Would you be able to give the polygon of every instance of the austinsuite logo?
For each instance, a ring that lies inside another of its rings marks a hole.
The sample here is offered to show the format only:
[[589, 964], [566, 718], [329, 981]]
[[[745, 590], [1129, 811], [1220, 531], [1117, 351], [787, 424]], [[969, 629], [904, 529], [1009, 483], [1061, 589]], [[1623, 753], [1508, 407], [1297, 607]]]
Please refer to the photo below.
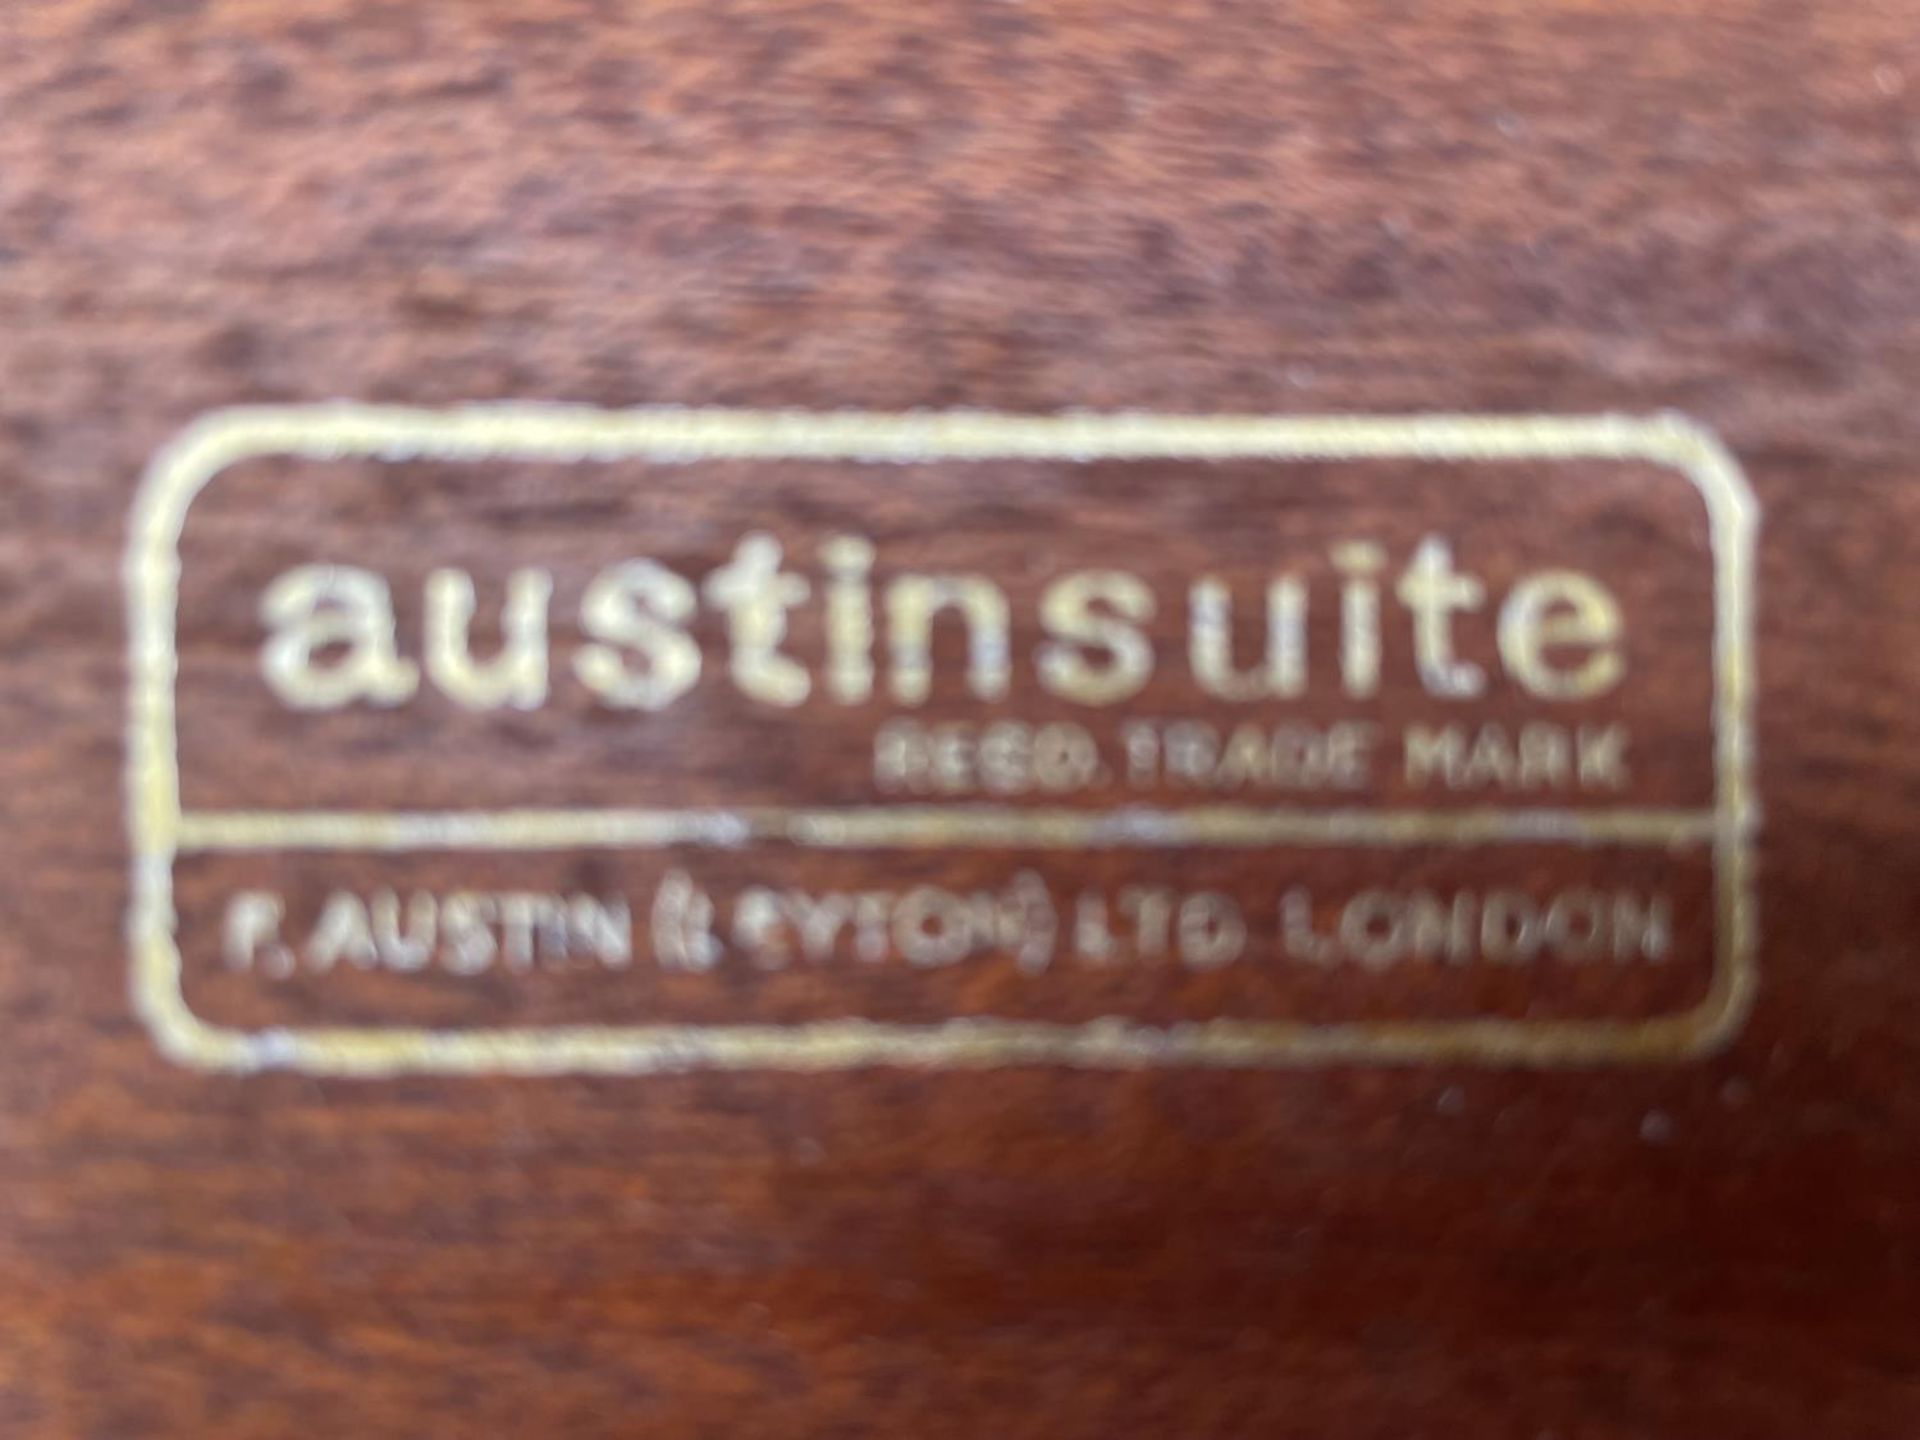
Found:
[[136, 512], [127, 570], [134, 653], [129, 765], [136, 858], [134, 996], [165, 1049], [191, 1064], [332, 1071], [642, 1069], [695, 1065], [1291, 1063], [1463, 1058], [1522, 1064], [1681, 1057], [1726, 1038], [1751, 994], [1749, 677], [1753, 503], [1733, 461], [1706, 433], [1673, 418], [1245, 418], [812, 415], [505, 406], [432, 413], [337, 405], [209, 416], [155, 460]]

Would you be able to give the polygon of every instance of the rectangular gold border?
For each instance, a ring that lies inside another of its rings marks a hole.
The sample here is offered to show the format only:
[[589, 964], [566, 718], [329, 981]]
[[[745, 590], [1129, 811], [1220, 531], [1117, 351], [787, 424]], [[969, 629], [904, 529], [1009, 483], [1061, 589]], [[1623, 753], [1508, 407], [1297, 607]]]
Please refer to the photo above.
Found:
[[[973, 412], [890, 414], [660, 409], [618, 410], [508, 403], [438, 411], [340, 404], [224, 409], [201, 418], [156, 456], [139, 486], [124, 565], [130, 649], [127, 781], [131, 851], [131, 1000], [163, 1053], [189, 1066], [232, 1072], [284, 1067], [316, 1074], [650, 1072], [712, 1067], [814, 1070], [885, 1064], [933, 1067], [1054, 1064], [1094, 1067], [1460, 1062], [1537, 1067], [1686, 1059], [1724, 1046], [1743, 1023], [1756, 989], [1752, 846], [1753, 562], [1759, 510], [1740, 468], [1711, 432], [1680, 415], [1187, 417], [1129, 414], [1034, 417]], [[1714, 570], [1714, 804], [1711, 810], [1377, 812], [1209, 807], [1153, 812], [1020, 811], [969, 806], [747, 811], [517, 811], [429, 814], [247, 812], [185, 815], [180, 811], [174, 686], [179, 537], [191, 502], [218, 472], [244, 459], [268, 457], [573, 461], [813, 458], [877, 464], [989, 459], [1418, 459], [1438, 461], [1639, 460], [1679, 471], [1705, 499]], [[1225, 1019], [1158, 1028], [1112, 1018], [1081, 1024], [972, 1019], [925, 1027], [836, 1020], [793, 1026], [582, 1026], [460, 1031], [324, 1028], [239, 1031], [204, 1023], [184, 1002], [172, 896], [173, 859], [182, 849], [377, 848], [733, 843], [768, 835], [807, 845], [1475, 843], [1509, 839], [1591, 844], [1712, 844], [1716, 901], [1715, 973], [1705, 999], [1689, 1011], [1628, 1021], [1391, 1021], [1326, 1025]]]

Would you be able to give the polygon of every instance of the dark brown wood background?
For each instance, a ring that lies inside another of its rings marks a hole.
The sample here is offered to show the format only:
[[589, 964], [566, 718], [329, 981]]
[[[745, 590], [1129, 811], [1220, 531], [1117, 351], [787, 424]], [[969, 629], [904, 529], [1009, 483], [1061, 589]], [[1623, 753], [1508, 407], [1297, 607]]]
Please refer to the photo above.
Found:
[[[1253, 3], [736, 3], [11, 0], [0, 25], [0, 1434], [36, 1437], [333, 1435], [1643, 1437], [1912, 1437], [1920, 1423], [1920, 767], [1911, 714], [1919, 701], [1920, 5], [1786, 0]], [[1726, 437], [1760, 493], [1761, 1001], [1740, 1039], [1715, 1060], [1658, 1069], [902, 1073], [360, 1082], [200, 1076], [160, 1060], [125, 1003], [120, 553], [134, 480], [157, 444], [212, 406], [335, 398], [432, 403], [508, 398], [768, 406], [1204, 412], [1685, 410]]]

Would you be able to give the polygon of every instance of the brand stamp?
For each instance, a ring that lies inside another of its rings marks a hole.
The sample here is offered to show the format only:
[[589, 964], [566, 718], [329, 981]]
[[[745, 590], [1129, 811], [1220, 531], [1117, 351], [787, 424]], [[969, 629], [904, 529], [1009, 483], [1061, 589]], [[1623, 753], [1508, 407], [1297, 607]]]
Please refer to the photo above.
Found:
[[1755, 987], [1750, 728], [1755, 507], [1738, 467], [1711, 435], [1678, 417], [1223, 417], [820, 414], [490, 406], [438, 412], [332, 405], [218, 412], [155, 459], [134, 510], [126, 567], [131, 653], [132, 997], [164, 1052], [194, 1066], [352, 1074], [1055, 1063], [1091, 1066], [1464, 1062], [1539, 1066], [1683, 1059], [1727, 1040]]

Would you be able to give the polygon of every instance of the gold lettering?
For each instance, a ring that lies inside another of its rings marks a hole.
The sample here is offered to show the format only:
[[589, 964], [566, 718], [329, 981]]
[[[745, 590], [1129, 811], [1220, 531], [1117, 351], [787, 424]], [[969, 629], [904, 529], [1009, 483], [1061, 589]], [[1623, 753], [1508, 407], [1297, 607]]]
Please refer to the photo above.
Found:
[[425, 590], [424, 657], [427, 671], [436, 686], [457, 703], [480, 711], [508, 706], [526, 711], [540, 707], [547, 695], [547, 621], [553, 579], [540, 569], [516, 570], [509, 579], [501, 623], [503, 643], [500, 655], [484, 665], [475, 661], [470, 648], [470, 627], [477, 603], [474, 581], [463, 569], [439, 569], [429, 575]]
[[[581, 605], [581, 628], [596, 641], [582, 647], [573, 658], [578, 679], [609, 705], [652, 711], [662, 710], [696, 684], [702, 665], [699, 645], [681, 628], [698, 606], [693, 585], [677, 574], [648, 560], [632, 560], [603, 571], [588, 588]], [[636, 672], [615, 645], [629, 646], [645, 657], [645, 668]]]
[[[261, 652], [262, 671], [270, 687], [287, 704], [298, 709], [334, 709], [362, 700], [378, 706], [398, 705], [412, 696], [418, 686], [418, 668], [398, 656], [393, 607], [386, 581], [371, 571], [346, 566], [311, 565], [294, 568], [278, 578], [264, 593], [259, 614], [271, 632]], [[341, 645], [346, 651], [322, 664], [316, 657]]]
[[1306, 590], [1300, 579], [1288, 575], [1271, 580], [1267, 589], [1267, 639], [1264, 665], [1243, 673], [1234, 670], [1230, 595], [1224, 580], [1206, 575], [1194, 583], [1189, 593], [1189, 653], [1191, 670], [1202, 689], [1222, 700], [1256, 700], [1273, 696], [1289, 698], [1302, 694], [1306, 681]]
[[[1055, 695], [1093, 705], [1108, 704], [1134, 696], [1145, 684], [1154, 666], [1151, 644], [1138, 625], [1152, 618], [1156, 607], [1151, 590], [1137, 576], [1115, 571], [1084, 571], [1065, 576], [1048, 586], [1040, 601], [1040, 621], [1053, 638], [1039, 648], [1038, 671], [1044, 686]], [[1091, 663], [1085, 653], [1086, 646], [1106, 651], [1105, 665]]]
[[[1603, 694], [1619, 683], [1626, 666], [1618, 644], [1623, 626], [1618, 603], [1606, 588], [1588, 576], [1573, 571], [1542, 571], [1522, 579], [1509, 593], [1500, 612], [1497, 636], [1499, 651], [1509, 673], [1533, 696], [1557, 700], [1580, 700]], [[1548, 662], [1545, 653], [1551, 647], [1584, 647], [1588, 652], [1579, 662], [1560, 667]]]
[[738, 687], [748, 696], [774, 706], [791, 707], [801, 703], [810, 695], [811, 681], [804, 667], [779, 651], [787, 631], [787, 612], [807, 600], [811, 587], [805, 577], [781, 570], [782, 548], [771, 535], [755, 533], [740, 540], [731, 562], [708, 577], [704, 590], [708, 600], [728, 613], [730, 637], [729, 671]]
[[940, 609], [957, 608], [966, 623], [969, 638], [968, 685], [975, 697], [992, 701], [1006, 697], [1009, 679], [1009, 615], [1006, 597], [997, 585], [981, 576], [933, 577], [910, 575], [895, 579], [886, 590], [893, 699], [904, 704], [923, 704], [931, 691], [931, 652], [933, 621]]
[[1330, 558], [1345, 578], [1342, 594], [1341, 619], [1342, 628], [1341, 663], [1343, 683], [1349, 695], [1360, 698], [1374, 695], [1379, 688], [1381, 653], [1379, 588], [1374, 578], [1387, 562], [1383, 548], [1370, 542], [1344, 542], [1333, 546]]
[[1486, 596], [1484, 586], [1471, 575], [1453, 571], [1451, 550], [1443, 538], [1429, 534], [1420, 543], [1396, 590], [1399, 600], [1412, 612], [1415, 661], [1421, 681], [1429, 692], [1444, 697], [1472, 697], [1484, 689], [1484, 672], [1476, 665], [1458, 660], [1454, 654], [1452, 622], [1453, 612], [1477, 610]]

